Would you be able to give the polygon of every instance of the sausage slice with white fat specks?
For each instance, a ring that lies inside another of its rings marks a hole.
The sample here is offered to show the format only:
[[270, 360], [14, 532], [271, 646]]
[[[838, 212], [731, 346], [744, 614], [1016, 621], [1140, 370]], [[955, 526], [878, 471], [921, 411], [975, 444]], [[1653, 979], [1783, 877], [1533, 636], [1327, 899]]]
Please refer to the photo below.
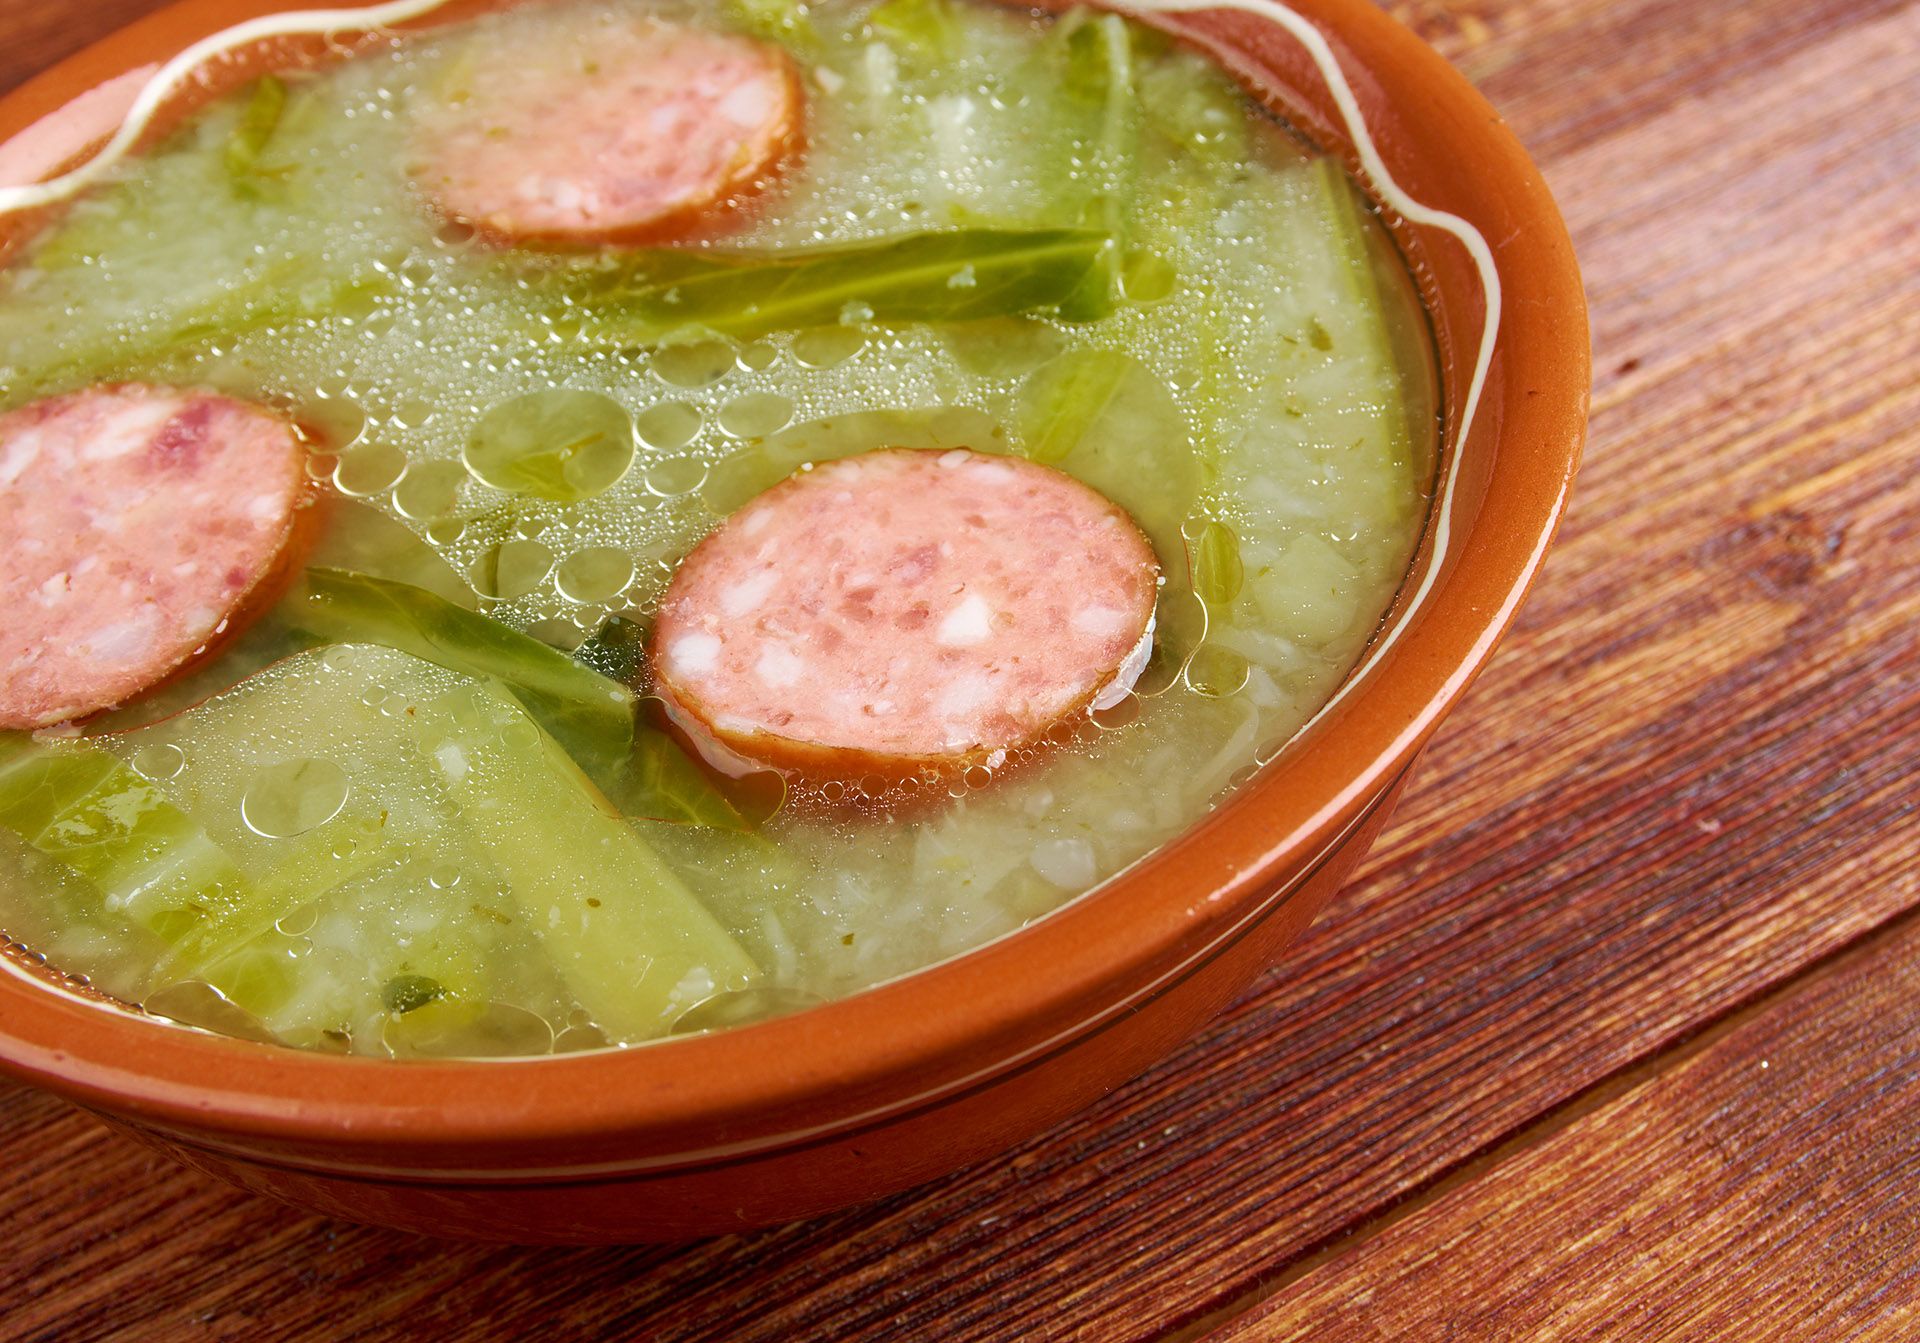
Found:
[[0, 416], [0, 641], [0, 728], [34, 728], [70, 720], [122, 702], [161, 681], [226, 631], [278, 571], [307, 491], [303, 446], [292, 422], [264, 407], [205, 392], [130, 384], [100, 387], [39, 401]]
[[992, 765], [1071, 715], [1122, 698], [1148, 660], [1159, 573], [1151, 546], [1125, 512], [1074, 478], [1031, 461], [972, 452], [890, 449], [833, 462], [797, 474], [742, 507], [683, 561], [664, 598], [651, 644], [654, 676], [671, 713], [713, 763], [727, 769], [767, 766], [831, 778]]
[[741, 36], [588, 11], [569, 21], [551, 21], [539, 35], [505, 49], [470, 51], [443, 82], [442, 98], [421, 111], [414, 178], [442, 214], [508, 243], [577, 245], [657, 242], [713, 230], [745, 199], [769, 185], [801, 142], [804, 99], [798, 69], [778, 46]]

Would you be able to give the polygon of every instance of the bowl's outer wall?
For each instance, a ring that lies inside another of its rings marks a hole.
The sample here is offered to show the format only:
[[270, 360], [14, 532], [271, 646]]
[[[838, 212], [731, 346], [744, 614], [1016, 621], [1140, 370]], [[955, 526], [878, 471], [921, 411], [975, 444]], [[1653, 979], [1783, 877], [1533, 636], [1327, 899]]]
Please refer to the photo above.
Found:
[[[1362, 851], [1420, 746], [1486, 659], [1534, 573], [1563, 506], [1584, 431], [1588, 374], [1585, 308], [1569, 242], [1543, 181], [1485, 103], [1436, 55], [1364, 0], [1295, 0], [1334, 37], [1389, 166], [1417, 198], [1472, 219], [1493, 244], [1509, 297], [1484, 410], [1462, 446], [1453, 543], [1435, 556], [1431, 530], [1421, 560], [1441, 566], [1432, 601], [1344, 702], [1207, 821], [1096, 894], [966, 957], [799, 1016], [652, 1049], [509, 1064], [396, 1064], [315, 1056], [198, 1035], [89, 1006], [0, 973], [0, 1068], [127, 1124], [242, 1183], [355, 1219], [501, 1238], [619, 1239], [689, 1234], [813, 1212], [884, 1193], [1006, 1147], [1139, 1071], [1249, 981], [1308, 918]], [[279, 7], [268, 0], [182, 0], [0, 99], [0, 139], [88, 90], [238, 19]], [[1212, 49], [1331, 149], [1344, 147], [1329, 98], [1290, 40], [1242, 16], [1203, 16], [1172, 24]], [[1477, 278], [1457, 243], [1396, 225], [1435, 317], [1447, 402], [1457, 416], [1483, 310]], [[238, 62], [221, 84], [254, 73]]]

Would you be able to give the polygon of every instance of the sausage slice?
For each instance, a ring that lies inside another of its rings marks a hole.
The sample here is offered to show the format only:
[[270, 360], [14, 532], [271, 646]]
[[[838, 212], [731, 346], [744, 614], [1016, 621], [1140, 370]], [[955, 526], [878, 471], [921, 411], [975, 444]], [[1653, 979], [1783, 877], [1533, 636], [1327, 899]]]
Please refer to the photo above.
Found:
[[755, 39], [645, 20], [611, 23], [590, 13], [569, 23], [554, 18], [540, 39], [476, 57], [449, 100], [422, 112], [415, 179], [442, 213], [506, 243], [593, 244], [659, 242], [709, 227], [770, 180], [801, 139], [803, 93], [797, 66], [782, 48]]
[[0, 680], [0, 729], [51, 725], [120, 703], [165, 678], [213, 639], [273, 572], [293, 533], [295, 512], [305, 496], [304, 450], [293, 424], [264, 407], [201, 391], [130, 384], [98, 387], [30, 404], [0, 417]]
[[655, 678], [670, 711], [716, 765], [756, 764], [832, 777], [966, 768], [1034, 740], [1071, 713], [1118, 698], [1144, 668], [1159, 574], [1151, 546], [1124, 511], [1070, 476], [1026, 460], [955, 450], [888, 449], [804, 470], [742, 507], [683, 561], [663, 600], [650, 648]]

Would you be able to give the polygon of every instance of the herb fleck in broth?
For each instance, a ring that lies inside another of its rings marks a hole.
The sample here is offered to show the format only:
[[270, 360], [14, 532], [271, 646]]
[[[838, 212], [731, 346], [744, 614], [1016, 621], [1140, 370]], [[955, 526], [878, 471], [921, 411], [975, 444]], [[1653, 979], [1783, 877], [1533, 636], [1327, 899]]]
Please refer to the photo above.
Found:
[[[1337, 166], [1304, 152], [1201, 58], [1109, 16], [1046, 21], [982, 5], [893, 0], [879, 6], [751, 7], [806, 70], [807, 148], [787, 178], [709, 246], [632, 256], [511, 251], [434, 220], [408, 179], [414, 119], [565, 6], [495, 16], [231, 95], [84, 200], [0, 275], [0, 407], [120, 378], [208, 387], [294, 409], [317, 440], [309, 472], [337, 495], [307, 584], [208, 667], [88, 725], [88, 742], [59, 750], [0, 733], [0, 928], [103, 990], [211, 1028], [369, 1054], [518, 1054], [626, 1043], [796, 1010], [956, 955], [1045, 914], [1187, 829], [1322, 704], [1363, 649], [1405, 571], [1424, 516], [1433, 461], [1433, 381], [1423, 316], [1386, 237]], [[1167, 571], [1151, 662], [1132, 697], [1059, 739], [962, 776], [718, 788], [678, 753], [630, 700], [587, 705], [600, 676], [643, 688], [641, 641], [676, 564], [727, 513], [802, 465], [895, 445], [1018, 453], [1066, 470], [1128, 509]], [[711, 12], [664, 1], [587, 6], [611, 25], [638, 12], [712, 25]], [[415, 661], [447, 646], [515, 691]], [[582, 774], [629, 818], [613, 820], [572, 782]]]

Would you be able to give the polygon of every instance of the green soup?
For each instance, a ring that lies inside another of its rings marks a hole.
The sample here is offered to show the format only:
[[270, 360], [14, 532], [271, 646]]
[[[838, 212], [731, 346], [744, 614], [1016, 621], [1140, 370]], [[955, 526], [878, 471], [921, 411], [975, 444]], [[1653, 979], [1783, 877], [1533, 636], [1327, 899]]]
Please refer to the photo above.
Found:
[[[961, 0], [709, 8], [619, 1], [533, 8], [411, 37], [318, 72], [293, 72], [221, 99], [73, 207], [0, 273], [0, 410], [72, 388], [128, 379], [208, 388], [291, 408], [312, 431], [311, 473], [331, 497], [307, 582], [210, 664], [66, 736], [0, 734], [0, 926], [11, 940], [110, 995], [196, 1025], [296, 1045], [378, 1054], [522, 1054], [631, 1043], [783, 1013], [917, 970], [1047, 915], [1188, 828], [1283, 746], [1352, 668], [1403, 578], [1425, 515], [1434, 460], [1434, 379], [1423, 314], [1385, 233], [1341, 170], [1264, 117], [1216, 67], [1151, 30], [1085, 11], [1050, 20]], [[1130, 511], [1165, 568], [1152, 664], [1123, 704], [992, 770], [896, 781], [718, 780], [662, 732], [646, 698], [644, 629], [679, 560], [732, 509], [803, 464], [898, 445], [1022, 454], [1074, 474]], [[806, 82], [807, 151], [728, 234], [679, 248], [559, 253], [502, 247], [435, 219], [405, 171], [416, 122], [544, 23], [630, 21], [636, 13], [756, 34], [792, 50]]]

